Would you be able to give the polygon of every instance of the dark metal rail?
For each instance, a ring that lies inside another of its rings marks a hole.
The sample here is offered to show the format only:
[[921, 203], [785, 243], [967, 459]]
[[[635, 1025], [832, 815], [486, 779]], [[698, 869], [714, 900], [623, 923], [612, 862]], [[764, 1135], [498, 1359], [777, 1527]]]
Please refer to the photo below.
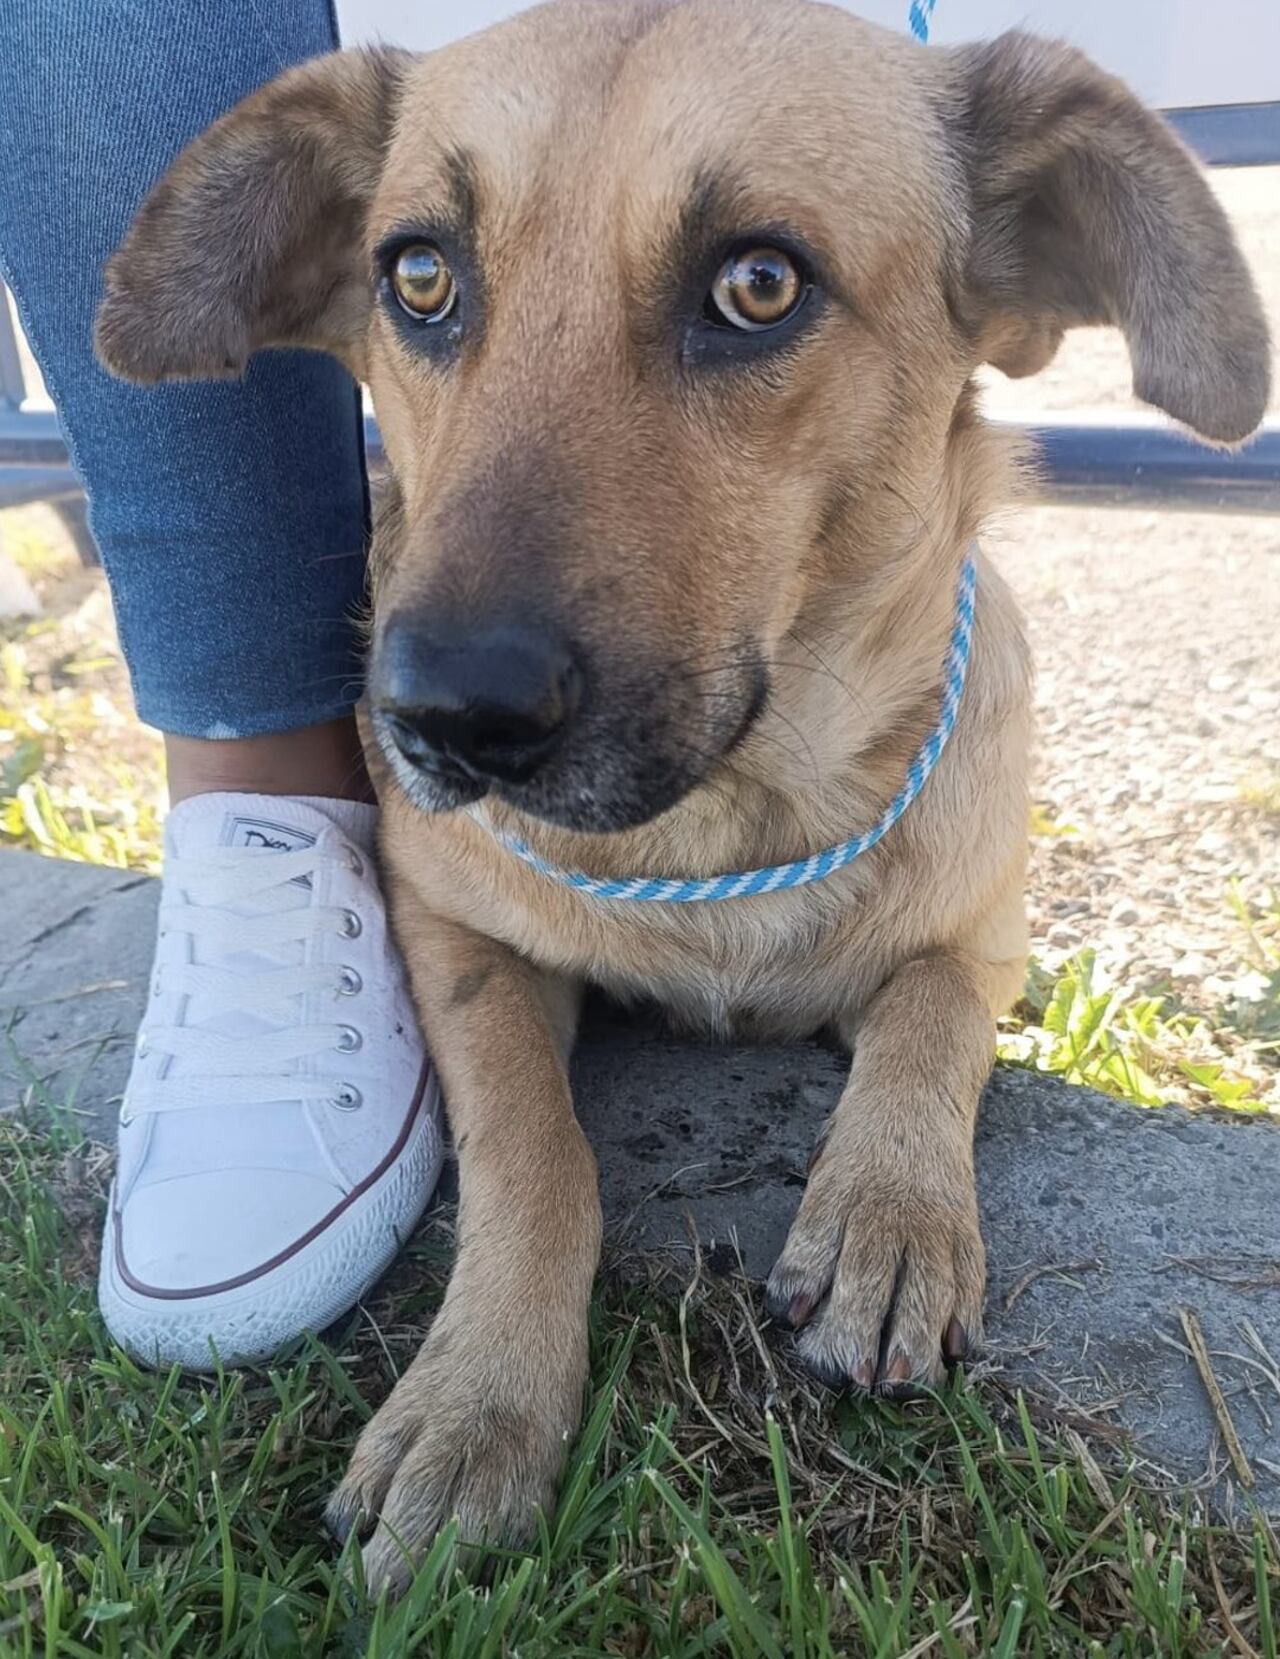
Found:
[[1268, 421], [1259, 434], [1243, 448], [1228, 452], [1198, 442], [1176, 428], [1152, 418], [1117, 422], [1066, 421], [1025, 426], [1038, 457], [1033, 496], [1046, 504], [1258, 514], [1280, 513], [1280, 422]]
[[[1047, 504], [1280, 514], [1280, 422], [1269, 421], [1258, 436], [1242, 449], [1228, 452], [1199, 443], [1156, 418], [1101, 423], [1085, 420], [1012, 425], [1029, 433], [1039, 457], [1032, 496]], [[47, 412], [7, 413], [0, 409], [0, 508], [38, 500], [67, 501], [79, 496], [79, 484], [69, 465], [55, 417]], [[381, 440], [374, 421], [366, 420], [366, 449], [371, 467], [382, 464]]]
[[1280, 101], [1228, 106], [1209, 106], [1166, 111], [1166, 117], [1205, 165], [1236, 167], [1280, 164]]

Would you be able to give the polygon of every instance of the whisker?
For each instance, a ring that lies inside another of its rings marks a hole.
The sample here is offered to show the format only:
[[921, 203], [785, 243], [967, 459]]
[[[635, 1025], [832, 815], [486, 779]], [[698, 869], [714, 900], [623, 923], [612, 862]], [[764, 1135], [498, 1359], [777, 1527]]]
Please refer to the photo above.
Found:
[[[915, 518], [919, 531], [919, 539], [923, 540], [929, 533], [929, 524], [920, 507], [894, 486], [886, 481], [882, 485], [885, 491], [896, 499]], [[936, 500], [936, 490], [934, 496]]]
[[[793, 630], [792, 637], [799, 646], [810, 654], [819, 667], [845, 694], [856, 711], [861, 715], [866, 713], [866, 702], [831, 666], [812, 643], [799, 630]], [[795, 668], [801, 665], [787, 665]]]

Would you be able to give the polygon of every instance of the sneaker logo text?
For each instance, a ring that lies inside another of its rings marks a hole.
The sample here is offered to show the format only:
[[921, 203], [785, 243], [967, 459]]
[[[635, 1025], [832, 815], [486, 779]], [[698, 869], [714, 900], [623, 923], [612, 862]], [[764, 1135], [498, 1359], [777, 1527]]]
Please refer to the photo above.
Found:
[[272, 837], [259, 830], [247, 826], [243, 827], [243, 840], [242, 845], [269, 848], [275, 850], [294, 850], [292, 843], [284, 839]]

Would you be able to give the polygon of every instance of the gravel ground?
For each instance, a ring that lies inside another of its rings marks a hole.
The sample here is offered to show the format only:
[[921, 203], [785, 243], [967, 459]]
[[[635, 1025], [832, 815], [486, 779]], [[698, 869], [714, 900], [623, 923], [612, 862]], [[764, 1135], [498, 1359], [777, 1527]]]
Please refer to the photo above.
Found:
[[1087, 944], [1137, 988], [1171, 978], [1195, 1005], [1208, 1008], [1240, 971], [1242, 929], [1226, 905], [1227, 884], [1234, 876], [1255, 900], [1280, 881], [1280, 520], [1039, 508], [1019, 515], [997, 543], [998, 558], [1027, 612], [1037, 669], [1039, 745], [1034, 793], [1043, 817], [1077, 833], [1033, 836], [1030, 905], [1036, 949], [1049, 960]]

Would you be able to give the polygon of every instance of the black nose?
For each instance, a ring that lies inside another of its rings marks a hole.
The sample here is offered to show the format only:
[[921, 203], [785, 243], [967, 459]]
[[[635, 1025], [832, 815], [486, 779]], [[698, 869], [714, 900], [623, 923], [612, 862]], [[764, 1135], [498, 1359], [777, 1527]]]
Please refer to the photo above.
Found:
[[555, 634], [536, 626], [508, 622], [474, 632], [451, 632], [443, 638], [441, 630], [410, 616], [393, 616], [383, 629], [374, 656], [372, 699], [402, 756], [420, 770], [438, 773], [457, 767], [474, 779], [519, 783], [527, 780], [554, 754], [564, 738], [580, 698], [581, 677], [571, 652]]

